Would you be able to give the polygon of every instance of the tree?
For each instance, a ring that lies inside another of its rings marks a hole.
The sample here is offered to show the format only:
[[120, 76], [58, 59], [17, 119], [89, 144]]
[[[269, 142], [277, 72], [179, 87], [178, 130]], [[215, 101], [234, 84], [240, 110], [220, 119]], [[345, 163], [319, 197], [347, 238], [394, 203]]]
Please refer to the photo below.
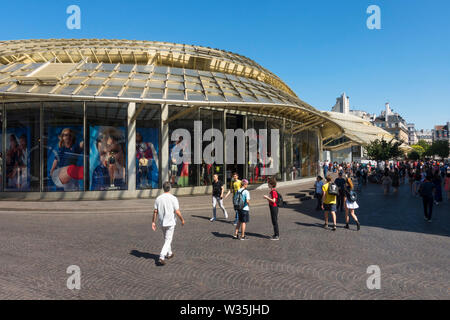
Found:
[[431, 145], [429, 143], [422, 139], [420, 139], [417, 144], [417, 145], [422, 147], [424, 150], [424, 152], [420, 155], [423, 156], [432, 156], [432, 154], [430, 154], [430, 149]]
[[408, 153], [408, 159], [416, 161], [420, 159], [421, 157], [421, 156], [418, 151], [414, 150]]
[[444, 140], [440, 140], [433, 142], [428, 151], [429, 155], [432, 156], [436, 155], [442, 159], [449, 157], [450, 150], [449, 146], [448, 141]]
[[379, 161], [384, 161], [396, 158], [403, 156], [403, 152], [399, 148], [401, 144], [400, 142], [393, 142], [393, 140], [387, 141], [383, 139], [377, 139], [365, 146], [366, 153], [369, 159]]
[[[423, 148], [424, 147], [418, 144], [414, 144], [416, 145], [411, 145], [411, 146], [414, 150], [419, 156], [420, 159], [425, 152], [425, 149]], [[413, 152], [412, 150], [411, 152]]]

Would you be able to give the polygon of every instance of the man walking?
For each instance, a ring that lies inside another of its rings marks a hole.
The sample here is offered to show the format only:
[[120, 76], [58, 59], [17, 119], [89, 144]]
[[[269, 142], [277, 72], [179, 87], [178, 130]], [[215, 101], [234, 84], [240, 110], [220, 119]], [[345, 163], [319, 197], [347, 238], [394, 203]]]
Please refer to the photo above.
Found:
[[218, 179], [218, 175], [214, 173], [213, 177], [213, 181], [212, 185], [213, 189], [212, 199], [213, 211], [213, 217], [209, 220], [212, 222], [216, 220], [216, 210], [217, 202], [224, 213], [225, 219], [228, 219], [228, 215], [226, 210], [223, 204], [223, 199], [224, 187], [222, 182]]
[[339, 190], [339, 194], [337, 198], [337, 210], [339, 210], [341, 212], [345, 211], [344, 210], [344, 205], [345, 191], [345, 187], [346, 181], [343, 177], [343, 173], [341, 170], [338, 175], [338, 178], [335, 179], [335, 184], [338, 186]]
[[165, 259], [170, 259], [174, 257], [171, 246], [172, 241], [174, 233], [176, 222], [175, 214], [177, 215], [181, 222], [184, 227], [185, 222], [183, 218], [179, 209], [179, 203], [176, 197], [169, 193], [171, 187], [170, 182], [164, 182], [163, 186], [164, 194], [160, 195], [155, 201], [153, 218], [152, 227], [153, 231], [156, 231], [156, 218], [158, 215], [158, 220], [163, 232], [165, 242], [160, 254], [159, 265], [166, 265]]
[[336, 200], [337, 196], [329, 193], [331, 185], [332, 185], [331, 180], [331, 176], [327, 176], [326, 179], [327, 183], [323, 185], [322, 189], [323, 191], [323, 201], [322, 210], [324, 210], [325, 217], [325, 221], [324, 228], [328, 228], [328, 216], [331, 211], [331, 213], [333, 221], [333, 226], [332, 230], [336, 232]]
[[431, 175], [427, 175], [424, 181], [420, 184], [418, 192], [420, 196], [421, 196], [423, 200], [424, 212], [424, 219], [431, 223], [432, 219], [432, 213], [433, 205], [434, 193], [436, 189], [434, 183], [430, 180], [432, 180], [432, 176]]

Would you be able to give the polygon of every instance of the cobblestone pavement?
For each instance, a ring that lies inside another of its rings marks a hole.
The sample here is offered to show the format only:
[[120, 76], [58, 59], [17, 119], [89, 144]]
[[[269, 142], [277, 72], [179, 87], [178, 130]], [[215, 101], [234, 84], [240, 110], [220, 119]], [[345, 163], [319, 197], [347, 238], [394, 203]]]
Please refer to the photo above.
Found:
[[[53, 211], [43, 214], [0, 209], [0, 299], [270, 299], [450, 299], [450, 204], [446, 202], [436, 207], [432, 224], [423, 220], [421, 200], [410, 196], [408, 186], [402, 186], [398, 195], [383, 196], [380, 186], [367, 185], [359, 199], [361, 209], [357, 211], [363, 228], [358, 232], [353, 223], [349, 231], [343, 228], [343, 214], [338, 214], [338, 229], [334, 232], [322, 228], [323, 214], [315, 210], [315, 200], [299, 202], [295, 195], [306, 188], [300, 186], [283, 189], [284, 196], [290, 199], [288, 207], [279, 210], [281, 241], [271, 241], [272, 229], [267, 205], [252, 206], [247, 241], [232, 240], [233, 225], [228, 221], [220, 220], [210, 223], [209, 197], [193, 197], [181, 199], [184, 205], [185, 226], [177, 225], [173, 245], [175, 257], [163, 267], [155, 265], [163, 242], [161, 231], [153, 232], [151, 228], [151, 214], [130, 205], [130, 209], [115, 212], [84, 213]], [[65, 272], [70, 264], [81, 267], [81, 290], [70, 291], [65, 285], [69, 275]], [[381, 290], [369, 290], [365, 284], [369, 276], [366, 272], [369, 265], [378, 265], [381, 270]], [[153, 200], [139, 202], [139, 206], [152, 208]], [[263, 191], [252, 191], [253, 199], [261, 199]], [[3, 207], [13, 205], [2, 202]]]

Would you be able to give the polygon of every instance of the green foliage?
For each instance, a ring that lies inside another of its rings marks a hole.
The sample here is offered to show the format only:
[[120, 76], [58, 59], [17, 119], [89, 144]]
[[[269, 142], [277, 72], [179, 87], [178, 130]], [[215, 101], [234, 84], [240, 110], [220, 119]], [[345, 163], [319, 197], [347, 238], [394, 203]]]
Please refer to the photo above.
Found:
[[366, 146], [365, 147], [366, 152], [369, 159], [379, 161], [385, 161], [403, 156], [402, 152], [399, 148], [401, 144], [400, 142], [386, 141], [383, 139], [376, 139]]
[[408, 153], [408, 159], [413, 160], [415, 161], [420, 159], [421, 157], [421, 155], [415, 150], [414, 150]]
[[434, 141], [433, 143], [430, 147], [428, 151], [429, 156], [437, 156], [441, 158], [442, 159], [449, 157], [450, 150], [449, 146], [448, 141], [444, 140]]
[[425, 153], [425, 149], [420, 145], [418, 144], [414, 144], [416, 145], [411, 145], [411, 146], [418, 155], [419, 153], [419, 157], [420, 157]]

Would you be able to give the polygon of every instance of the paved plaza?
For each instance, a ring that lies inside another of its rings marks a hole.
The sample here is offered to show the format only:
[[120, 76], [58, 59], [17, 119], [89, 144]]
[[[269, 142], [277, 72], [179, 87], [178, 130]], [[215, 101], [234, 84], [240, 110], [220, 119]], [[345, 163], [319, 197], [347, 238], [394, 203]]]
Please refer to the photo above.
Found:
[[[272, 229], [268, 207], [262, 196], [266, 191], [252, 191], [251, 219], [248, 228], [249, 241], [232, 240], [233, 224], [222, 219], [211, 224], [210, 196], [203, 196], [179, 198], [187, 225], [177, 224], [173, 245], [175, 257], [162, 267], [155, 264], [163, 243], [161, 231], [152, 232], [151, 227], [153, 200], [87, 202], [25, 203], [2, 201], [0, 205], [0, 299], [270, 299], [450, 299], [450, 206], [444, 195], [444, 203], [434, 207], [433, 223], [427, 223], [423, 218], [421, 199], [411, 196], [407, 184], [401, 187], [398, 195], [383, 196], [380, 185], [365, 186], [359, 201], [361, 208], [358, 213], [362, 227], [359, 233], [353, 223], [349, 231], [343, 228], [343, 214], [338, 214], [338, 228], [335, 232], [323, 229], [323, 213], [315, 210], [315, 200], [307, 200], [312, 183], [279, 188], [289, 204], [287, 208], [281, 208], [279, 216], [281, 241], [271, 241]], [[70, 291], [65, 284], [69, 276], [66, 271], [71, 264], [81, 268], [81, 290]], [[375, 264], [381, 269], [381, 290], [368, 290], [366, 283], [368, 278], [367, 267]], [[231, 201], [227, 198], [226, 205], [232, 217]], [[219, 208], [218, 217], [223, 217]]]

